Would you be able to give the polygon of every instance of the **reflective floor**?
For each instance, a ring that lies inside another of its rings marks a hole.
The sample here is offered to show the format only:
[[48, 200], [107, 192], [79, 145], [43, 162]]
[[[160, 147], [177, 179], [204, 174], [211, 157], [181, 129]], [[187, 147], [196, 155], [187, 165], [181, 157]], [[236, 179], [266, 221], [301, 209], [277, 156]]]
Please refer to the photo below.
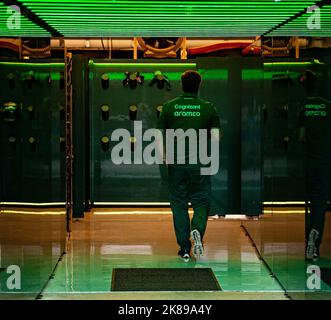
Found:
[[[98, 209], [86, 214], [85, 219], [75, 219], [73, 223], [73, 231], [67, 245], [67, 252], [58, 260], [65, 249], [65, 233], [63, 212], [35, 210], [24, 212], [0, 211], [0, 299], [109, 299], [135, 300], [140, 299], [176, 299], [180, 300], [201, 299], [243, 299], [247, 300], [272, 299], [331, 299], [331, 288], [322, 280], [320, 290], [310, 290], [307, 286], [307, 267], [312, 264], [307, 264], [304, 259], [304, 215], [300, 211], [287, 212], [273, 210], [271, 214], [267, 212], [258, 220], [209, 219], [205, 240], [205, 256], [197, 260], [193, 259], [186, 263], [176, 256], [178, 249], [175, 238], [171, 212], [167, 209]], [[119, 267], [146, 268], [195, 268], [208, 267], [212, 269], [222, 289], [218, 292], [111, 292], [112, 270]], [[328, 231], [331, 226], [331, 215], [327, 214], [327, 219], [325, 236], [321, 250], [321, 259], [312, 265], [322, 268], [331, 268], [331, 235]], [[6, 271], [9, 265], [18, 265], [21, 270], [21, 289], [8, 289], [7, 285], [10, 274]], [[259, 258], [258, 250], [263, 259]]]
[[[331, 268], [331, 213], [327, 214], [323, 241], [320, 250], [320, 260], [313, 262], [305, 262], [305, 233], [304, 235], [305, 222], [304, 209], [294, 208], [288, 208], [286, 209], [278, 208], [272, 210], [261, 217], [259, 221], [244, 221], [243, 224], [255, 243], [259, 252], [263, 258], [289, 295], [293, 299], [331, 299], [331, 287], [319, 275], [323, 273], [323, 268]], [[312, 271], [316, 272], [317, 279], [311, 277]]]
[[66, 232], [65, 225], [65, 213], [64, 209], [47, 209], [47, 210], [12, 208], [2, 208], [0, 211], [0, 299], [35, 299], [44, 287], [55, 266], [65, 249]]
[[[85, 219], [77, 220], [73, 223], [73, 231], [69, 250], [57, 267], [54, 278], [50, 280], [43, 293], [43, 299], [162, 299], [285, 299], [284, 291], [270, 273], [258, 256], [250, 240], [241, 226], [241, 220], [230, 221], [223, 219], [212, 220], [208, 222], [208, 230], [205, 237], [205, 256], [198, 260], [192, 259], [188, 264], [181, 260], [177, 255], [178, 248], [175, 239], [172, 222], [172, 217], [169, 210], [155, 209], [143, 214], [129, 214], [122, 208], [122, 213], [117, 210], [95, 211], [87, 215]], [[112, 269], [117, 267], [148, 268], [189, 268], [211, 267], [223, 291], [219, 292], [153, 292], [137, 293], [111, 292]]]

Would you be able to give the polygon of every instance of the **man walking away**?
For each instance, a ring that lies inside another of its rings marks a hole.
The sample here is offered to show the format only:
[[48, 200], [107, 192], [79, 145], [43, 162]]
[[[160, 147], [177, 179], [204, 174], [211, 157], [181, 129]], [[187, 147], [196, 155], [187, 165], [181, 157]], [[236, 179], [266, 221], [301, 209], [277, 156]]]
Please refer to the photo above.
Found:
[[[173, 144], [174, 146], [174, 154], [166, 153], [166, 158], [168, 162], [168, 185], [175, 232], [179, 249], [178, 255], [186, 261], [190, 260], [191, 245], [190, 236], [194, 243], [193, 250], [194, 257], [198, 257], [204, 253], [203, 240], [207, 224], [208, 215], [210, 208], [211, 186], [211, 176], [200, 173], [205, 164], [200, 161], [201, 150], [199, 154], [199, 148], [206, 149], [206, 153], [210, 153], [210, 141], [217, 141], [217, 146], [219, 143], [219, 138], [220, 121], [215, 108], [212, 103], [199, 98], [198, 93], [201, 81], [201, 77], [198, 72], [189, 70], [184, 73], [181, 78], [183, 93], [184, 94], [164, 104], [157, 127], [165, 132], [167, 137], [169, 132], [176, 132], [176, 139]], [[199, 135], [203, 128], [207, 134], [207, 145], [209, 148], [203, 148], [202, 140]], [[187, 142], [188, 132], [192, 133], [193, 129], [199, 139]], [[191, 222], [188, 214], [189, 203], [190, 201], [194, 212]], [[176, 161], [173, 162], [168, 160], [173, 156]], [[217, 154], [217, 161], [219, 161], [219, 154]], [[196, 161], [190, 161], [193, 159], [199, 159]], [[185, 145], [184, 149], [179, 147]]]
[[319, 257], [319, 250], [322, 240], [325, 222], [325, 216], [327, 209], [327, 202], [330, 188], [331, 168], [331, 102], [323, 97], [323, 79], [318, 77], [313, 71], [307, 70], [304, 76], [304, 84], [306, 85], [307, 101], [305, 107], [301, 113], [299, 122], [300, 140], [305, 143], [306, 190], [307, 192], [307, 200], [310, 204], [310, 212], [306, 213], [306, 259], [316, 261]]

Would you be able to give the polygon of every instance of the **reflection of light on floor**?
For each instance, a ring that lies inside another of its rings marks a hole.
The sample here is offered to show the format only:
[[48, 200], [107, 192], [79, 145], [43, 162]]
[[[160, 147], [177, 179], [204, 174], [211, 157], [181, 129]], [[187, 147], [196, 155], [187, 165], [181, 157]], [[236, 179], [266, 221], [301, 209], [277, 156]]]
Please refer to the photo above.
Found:
[[94, 205], [99, 206], [110, 206], [108, 205], [114, 206], [118, 205], [119, 206], [168, 206], [171, 204], [168, 202], [94, 202]]
[[[96, 215], [114, 215], [133, 214], [162, 214], [169, 215], [173, 213], [169, 210], [142, 210], [144, 209], [138, 210], [129, 210], [117, 209], [113, 209], [110, 211], [102, 211], [94, 210], [93, 214]], [[193, 209], [189, 209], [189, 213], [193, 213]]]
[[226, 214], [225, 217], [226, 220], [245, 220], [247, 219], [246, 215], [234, 214]]
[[35, 203], [17, 202], [0, 202], [0, 206], [4, 205], [15, 206], [42, 206], [65, 206], [65, 202], [60, 202], [42, 203]]
[[32, 211], [14, 210], [2, 210], [1, 209], [0, 214], [11, 214], [28, 215], [65, 215], [65, 211]]
[[249, 246], [241, 246], [241, 271], [244, 272], [260, 272], [261, 270], [261, 263], [257, 256], [255, 252], [251, 252], [251, 247]]
[[288, 250], [288, 254], [293, 256], [297, 254], [298, 255], [303, 255], [305, 251], [305, 245], [304, 236], [303, 234], [302, 241], [303, 242], [288, 242], [287, 244]]
[[102, 245], [100, 249], [100, 254], [103, 255], [151, 255], [153, 254], [152, 247], [151, 245]]
[[113, 215], [130, 214], [168, 214], [168, 215], [173, 213], [170, 211], [147, 211], [141, 210], [137, 211], [129, 210], [127, 211], [96, 211], [92, 214], [99, 215]]
[[213, 269], [215, 272], [219, 272], [221, 271], [225, 272], [228, 271], [229, 253], [227, 248], [225, 249], [210, 250], [208, 253], [208, 256], [205, 262], [207, 263], [210, 261], [215, 261], [213, 265]]
[[40, 246], [26, 245], [22, 247], [23, 251], [23, 255], [30, 255], [39, 256], [43, 255], [43, 248]]
[[277, 210], [274, 209], [270, 210], [263, 210], [263, 213], [268, 214], [298, 214], [298, 213], [303, 214], [305, 213], [305, 210], [304, 209], [292, 210]]
[[53, 243], [55, 244], [52, 244], [52, 256], [60, 256], [62, 254], [61, 249], [61, 245], [57, 243]]
[[272, 205], [270, 206], [277, 205], [286, 205], [284, 206], [289, 205], [305, 205], [305, 202], [303, 201], [287, 201], [283, 202], [263, 202], [264, 205]]
[[276, 243], [270, 243], [266, 244], [266, 242], [263, 246], [263, 253], [266, 254], [286, 253], [287, 253], [288, 244], [286, 243], [282, 243], [278, 242]]

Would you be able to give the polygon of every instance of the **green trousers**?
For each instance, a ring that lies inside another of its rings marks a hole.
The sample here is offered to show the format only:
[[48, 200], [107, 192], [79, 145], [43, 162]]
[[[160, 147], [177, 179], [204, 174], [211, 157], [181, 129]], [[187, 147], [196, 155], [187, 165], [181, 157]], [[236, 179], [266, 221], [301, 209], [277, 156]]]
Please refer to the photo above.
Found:
[[[190, 235], [191, 230], [197, 229], [200, 233], [201, 237], [203, 238], [207, 226], [208, 214], [210, 209], [211, 187], [211, 181], [210, 176], [204, 176], [200, 174], [200, 168], [196, 166], [188, 166], [174, 165], [168, 167], [168, 182], [171, 208], [173, 213], [173, 219], [177, 242], [180, 248], [189, 250], [191, 248]], [[188, 212], [189, 207], [188, 202], [191, 202], [193, 209], [193, 217], [191, 222]]]

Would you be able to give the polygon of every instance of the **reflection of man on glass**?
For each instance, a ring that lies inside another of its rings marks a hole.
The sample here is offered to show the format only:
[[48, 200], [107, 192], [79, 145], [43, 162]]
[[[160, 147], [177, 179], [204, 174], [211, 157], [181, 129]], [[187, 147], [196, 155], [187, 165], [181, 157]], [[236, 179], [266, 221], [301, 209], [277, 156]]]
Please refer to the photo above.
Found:
[[[190, 259], [191, 244], [190, 236], [194, 243], [193, 250], [193, 254], [197, 257], [203, 254], [204, 249], [202, 241], [206, 228], [210, 206], [211, 180], [210, 175], [203, 175], [201, 167], [203, 166], [199, 161], [192, 165], [190, 158], [199, 155], [199, 160], [202, 153], [208, 151], [200, 145], [200, 133], [205, 132], [209, 134], [209, 140], [216, 141], [217, 145], [219, 144], [219, 134], [220, 122], [215, 108], [213, 104], [198, 97], [198, 92], [201, 80], [200, 74], [195, 71], [186, 71], [182, 76], [182, 87], [184, 94], [164, 104], [158, 123], [158, 128], [168, 133], [174, 130], [181, 133], [174, 142], [174, 147], [176, 160], [172, 163], [168, 161], [172, 156], [167, 150], [166, 155], [168, 166], [168, 181], [170, 196], [170, 202], [172, 211], [177, 242], [180, 247], [178, 255], [186, 261]], [[198, 140], [186, 142], [186, 135], [189, 131], [199, 136]], [[191, 202], [194, 214], [191, 222], [188, 211], [188, 203]], [[177, 148], [184, 141], [184, 150]], [[213, 152], [211, 148], [211, 156], [213, 156]]]
[[319, 256], [319, 248], [322, 240], [325, 221], [325, 214], [327, 210], [327, 202], [329, 194], [331, 171], [331, 102], [323, 97], [321, 97], [323, 91], [321, 87], [323, 83], [319, 83], [317, 76], [314, 72], [307, 70], [304, 75], [303, 79], [306, 86], [307, 99], [306, 104], [300, 115], [299, 126], [300, 130], [299, 137], [301, 141], [305, 143], [306, 186], [307, 196], [307, 200], [310, 201], [310, 211], [307, 215], [306, 220], [306, 260], [316, 260]]

